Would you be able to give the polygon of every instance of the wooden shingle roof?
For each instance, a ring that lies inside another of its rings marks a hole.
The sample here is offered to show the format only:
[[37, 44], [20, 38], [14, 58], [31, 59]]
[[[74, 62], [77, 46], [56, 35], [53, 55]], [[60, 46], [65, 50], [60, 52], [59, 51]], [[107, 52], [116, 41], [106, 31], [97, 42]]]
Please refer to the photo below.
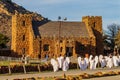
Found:
[[[72, 37], [89, 37], [88, 31], [84, 22], [65, 22], [61, 21], [63, 22], [59, 21], [50, 21], [46, 23], [42, 25], [41, 25], [38, 27], [39, 33], [41, 37], [60, 37], [58, 36], [63, 37], [67, 37], [65, 38]], [[60, 36], [59, 34], [60, 32]]]

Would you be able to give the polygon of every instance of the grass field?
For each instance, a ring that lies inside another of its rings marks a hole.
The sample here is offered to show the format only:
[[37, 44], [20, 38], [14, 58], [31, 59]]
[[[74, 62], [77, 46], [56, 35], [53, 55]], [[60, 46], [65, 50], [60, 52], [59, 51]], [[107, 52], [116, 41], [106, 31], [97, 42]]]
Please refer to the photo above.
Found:
[[0, 61], [0, 66], [6, 66], [10, 65], [10, 62], [8, 61]]

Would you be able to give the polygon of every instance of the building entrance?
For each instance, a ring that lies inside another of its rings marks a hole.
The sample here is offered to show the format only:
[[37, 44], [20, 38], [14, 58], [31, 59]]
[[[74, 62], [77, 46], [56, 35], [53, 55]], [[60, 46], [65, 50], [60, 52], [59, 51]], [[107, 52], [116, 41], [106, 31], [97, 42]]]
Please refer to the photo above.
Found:
[[70, 56], [68, 57], [73, 56], [73, 47], [66, 47], [66, 56]]

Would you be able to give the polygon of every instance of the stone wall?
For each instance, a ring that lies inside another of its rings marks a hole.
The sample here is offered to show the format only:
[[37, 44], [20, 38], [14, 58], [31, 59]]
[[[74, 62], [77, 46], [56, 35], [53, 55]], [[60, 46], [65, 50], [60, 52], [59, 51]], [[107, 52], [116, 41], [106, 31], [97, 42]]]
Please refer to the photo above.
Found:
[[32, 29], [32, 16], [29, 14], [23, 14], [25, 15], [19, 14], [17, 14], [13, 16], [12, 19], [12, 44], [11, 48], [13, 51], [14, 52], [18, 53], [20, 55], [24, 55], [22, 54], [27, 55], [34, 53], [33, 52], [33, 36], [34, 38], [32, 31], [31, 27]]
[[40, 38], [38, 37], [36, 38], [34, 38], [33, 41], [33, 46], [31, 43], [31, 47], [33, 47], [33, 53], [30, 54], [31, 57], [36, 58], [40, 58], [41, 53], [41, 49], [40, 45], [41, 47]]
[[[96, 45], [96, 54], [103, 54], [103, 43], [102, 39], [103, 41], [102, 36], [102, 17], [100, 16], [86, 16], [82, 18], [82, 21], [86, 23], [86, 27], [87, 25], [89, 29], [90, 27], [92, 30], [95, 37], [94, 36], [93, 40], [97, 40], [93, 43], [91, 44], [95, 45]], [[91, 31], [91, 30], [89, 31], [90, 33]], [[97, 44], [95, 44], [95, 43], [96, 43]]]
[[[72, 37], [68, 39], [65, 38], [61, 38], [60, 43], [59, 42], [59, 41], [56, 37], [55, 39], [51, 38], [42, 38], [41, 41], [41, 57], [44, 58], [46, 54], [50, 56], [48, 57], [53, 57], [53, 55], [56, 57], [60, 55], [60, 54], [64, 56], [65, 54], [66, 56], [66, 49], [67, 47], [71, 47], [72, 49], [72, 56], [76, 56], [80, 55], [91, 54], [89, 53], [90, 51], [90, 46], [91, 48], [90, 43], [91, 40], [88, 38], [80, 37], [82, 38], [72, 38]], [[49, 50], [48, 51], [44, 51], [44, 47], [42, 47], [46, 44], [50, 45], [49, 46]], [[82, 50], [80, 50], [81, 44], [84, 49]], [[61, 46], [62, 48], [62, 53], [60, 50]]]

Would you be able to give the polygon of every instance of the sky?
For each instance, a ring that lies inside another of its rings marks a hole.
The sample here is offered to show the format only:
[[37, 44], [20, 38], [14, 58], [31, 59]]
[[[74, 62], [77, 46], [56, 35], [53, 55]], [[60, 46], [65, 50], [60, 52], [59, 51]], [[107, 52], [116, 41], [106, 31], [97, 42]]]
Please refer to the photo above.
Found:
[[67, 17], [67, 21], [82, 21], [82, 16], [102, 16], [103, 24], [103, 29], [106, 30], [108, 25], [110, 25], [114, 23], [120, 25], [120, 0], [11, 0], [14, 2], [22, 6], [28, 10], [33, 11], [31, 12], [36, 12], [42, 15], [42, 16], [54, 21], [58, 20], [58, 15], [59, 17], [60, 15], [63, 20], [66, 16]]

